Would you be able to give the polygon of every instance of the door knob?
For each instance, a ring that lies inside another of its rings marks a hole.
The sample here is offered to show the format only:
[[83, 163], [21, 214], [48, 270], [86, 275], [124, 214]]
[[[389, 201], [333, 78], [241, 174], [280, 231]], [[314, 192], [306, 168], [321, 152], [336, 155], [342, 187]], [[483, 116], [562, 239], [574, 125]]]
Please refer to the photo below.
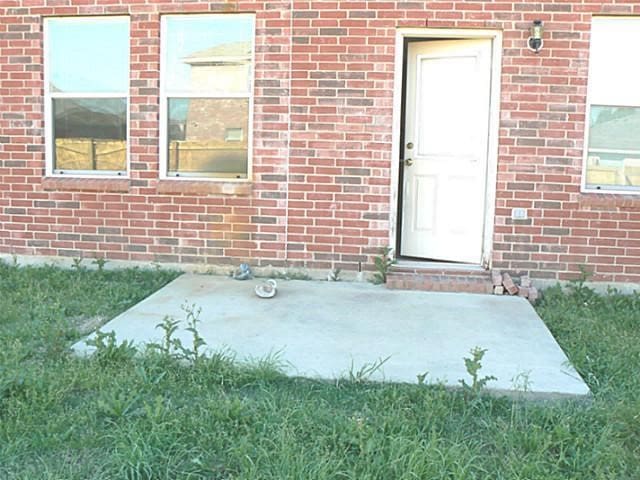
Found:
[[413, 165], [413, 160], [410, 158], [406, 159], [404, 161], [405, 166], [409, 167]]

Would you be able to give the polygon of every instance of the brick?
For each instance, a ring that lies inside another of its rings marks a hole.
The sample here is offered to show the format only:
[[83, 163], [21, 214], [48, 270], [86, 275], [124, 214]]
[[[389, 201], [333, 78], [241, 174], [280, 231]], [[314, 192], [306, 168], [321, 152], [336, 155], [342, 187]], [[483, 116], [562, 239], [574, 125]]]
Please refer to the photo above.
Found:
[[502, 286], [502, 275], [500, 271], [496, 270], [492, 270], [491, 273], [491, 278], [493, 286]]
[[503, 286], [499, 286], [495, 285], [493, 289], [493, 293], [496, 295], [503, 295], [505, 290]]
[[511, 277], [508, 273], [504, 272], [502, 276], [503, 278], [503, 285], [506, 291], [509, 295], [514, 295], [518, 293], [518, 288], [513, 281]]

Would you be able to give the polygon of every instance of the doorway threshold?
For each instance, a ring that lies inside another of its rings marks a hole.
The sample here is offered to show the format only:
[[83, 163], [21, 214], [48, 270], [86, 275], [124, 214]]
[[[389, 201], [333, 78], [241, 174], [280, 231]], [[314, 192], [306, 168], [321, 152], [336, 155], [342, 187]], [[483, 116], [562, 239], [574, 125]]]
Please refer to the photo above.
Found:
[[473, 264], [427, 260], [428, 259], [423, 260], [411, 258], [405, 258], [401, 257], [396, 259], [396, 263], [391, 267], [394, 268], [424, 270], [462, 271], [477, 272], [486, 272], [487, 269], [478, 264]]

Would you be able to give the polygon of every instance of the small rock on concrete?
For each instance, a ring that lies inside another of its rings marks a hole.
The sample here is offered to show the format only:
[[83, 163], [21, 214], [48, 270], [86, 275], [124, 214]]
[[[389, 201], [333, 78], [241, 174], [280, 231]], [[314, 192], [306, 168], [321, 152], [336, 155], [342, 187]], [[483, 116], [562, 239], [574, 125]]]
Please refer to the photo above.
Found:
[[493, 293], [496, 295], [503, 295], [504, 293], [504, 287], [500, 285], [501, 286], [494, 286]]

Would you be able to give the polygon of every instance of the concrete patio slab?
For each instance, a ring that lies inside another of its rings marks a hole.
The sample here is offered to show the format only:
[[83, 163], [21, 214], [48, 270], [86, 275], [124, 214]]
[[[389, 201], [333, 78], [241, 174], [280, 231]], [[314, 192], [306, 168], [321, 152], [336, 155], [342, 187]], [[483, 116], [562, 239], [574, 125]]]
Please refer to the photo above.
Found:
[[[238, 360], [257, 359], [278, 353], [288, 375], [327, 379], [344, 377], [366, 365], [390, 357], [370, 379], [397, 382], [416, 383], [418, 374], [428, 371], [427, 382], [441, 382], [458, 387], [460, 378], [469, 381], [463, 360], [475, 346], [487, 349], [480, 374], [497, 377], [487, 385], [492, 390], [506, 392], [520, 389], [525, 378], [530, 395], [548, 397], [588, 395], [589, 390], [530, 304], [524, 298], [469, 294], [388, 290], [383, 287], [364, 283], [301, 281], [278, 281], [278, 295], [272, 299], [260, 299], [252, 291], [259, 280], [238, 281], [223, 277], [185, 274], [102, 327], [102, 331], [114, 331], [118, 340], [131, 340], [137, 344], [160, 340], [163, 332], [155, 327], [167, 315], [185, 322], [184, 304], [194, 304], [201, 309], [199, 332], [213, 351], [227, 349], [235, 353]], [[88, 354], [91, 350], [83, 340], [74, 346], [75, 352]], [[178, 336], [188, 346], [191, 339], [189, 332], [180, 329]]]

